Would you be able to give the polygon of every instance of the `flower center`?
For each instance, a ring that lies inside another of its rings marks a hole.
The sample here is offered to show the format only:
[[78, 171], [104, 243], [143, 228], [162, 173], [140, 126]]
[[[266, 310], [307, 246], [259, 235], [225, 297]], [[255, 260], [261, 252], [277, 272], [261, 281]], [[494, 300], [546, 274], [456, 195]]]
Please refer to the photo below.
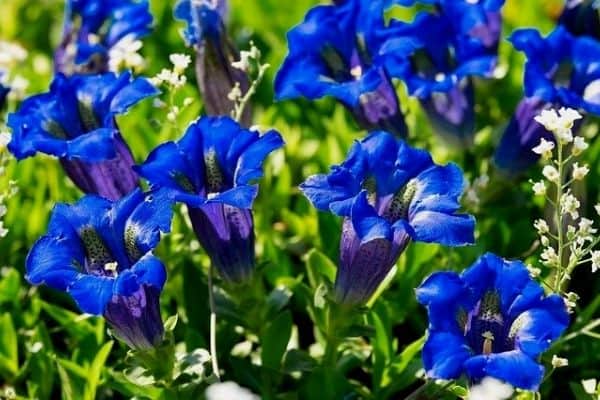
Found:
[[114, 261], [112, 256], [102, 239], [92, 227], [85, 227], [80, 232], [80, 237], [86, 250], [87, 256], [85, 269], [89, 273], [93, 273], [103, 275], [113, 275], [113, 270], [115, 273], [118, 266]]
[[463, 331], [469, 345], [474, 353], [486, 355], [497, 353], [509, 350], [514, 346], [514, 335], [511, 336], [507, 330], [507, 322], [502, 314], [500, 306], [500, 296], [496, 291], [488, 290], [472, 312], [468, 314], [462, 309], [457, 313], [457, 322]]
[[221, 191], [223, 187], [224, 181], [224, 177], [221, 171], [219, 166], [216, 152], [212, 149], [207, 152], [206, 151], [204, 155], [206, 186], [207, 195], [211, 193], [217, 193]]
[[90, 97], [86, 96], [81, 96], [78, 100], [78, 109], [81, 120], [84, 128], [89, 132], [95, 130], [99, 128], [99, 124], [93, 110], [92, 101]]
[[402, 219], [407, 219], [410, 204], [416, 192], [417, 186], [417, 182], [415, 179], [411, 179], [401, 190], [394, 194], [389, 203], [389, 204], [383, 213], [383, 217], [392, 222]]

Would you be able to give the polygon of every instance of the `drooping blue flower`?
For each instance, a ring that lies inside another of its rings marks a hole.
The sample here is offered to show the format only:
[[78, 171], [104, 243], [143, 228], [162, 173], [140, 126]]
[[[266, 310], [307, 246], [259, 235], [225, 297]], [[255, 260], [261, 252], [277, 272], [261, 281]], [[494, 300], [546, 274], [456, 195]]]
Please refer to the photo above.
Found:
[[198, 238], [214, 265], [226, 281], [236, 283], [243, 282], [250, 278], [255, 264], [253, 218], [251, 208], [258, 189], [254, 181], [262, 176], [262, 163], [267, 155], [284, 144], [280, 135], [274, 131], [270, 131], [261, 136], [258, 132], [245, 129], [229, 117], [203, 117], [190, 125], [182, 138], [177, 142], [168, 142], [157, 147], [143, 164], [138, 167], [139, 173], [155, 187], [170, 191], [174, 199], [187, 205], [193, 227]]
[[124, 38], [133, 39], [139, 39], [150, 33], [153, 18], [149, 11], [148, 0], [67, 0], [62, 43], [55, 52], [54, 61], [56, 71], [69, 75], [76, 73], [99, 73], [108, 71], [109, 50]]
[[382, 43], [378, 32], [385, 28], [383, 11], [385, 2], [381, 0], [368, 1], [348, 0], [336, 5], [316, 6], [308, 12], [304, 21], [288, 33], [289, 52], [275, 79], [275, 90], [277, 99], [281, 100], [301, 97], [316, 99], [328, 96], [334, 97], [350, 110], [359, 124], [368, 129], [375, 128], [387, 130], [399, 136], [406, 136], [407, 129], [391, 79], [383, 65], [379, 54]]
[[354, 143], [346, 160], [342, 164], [332, 167], [330, 174], [310, 176], [300, 187], [316, 208], [323, 211], [329, 211], [344, 217], [343, 229], [340, 247], [340, 265], [337, 271], [335, 289], [338, 302], [349, 305], [363, 304], [370, 298], [411, 240], [453, 246], [472, 244], [474, 240], [474, 217], [457, 213], [460, 207], [458, 200], [463, 190], [463, 175], [459, 167], [454, 164], [443, 166], [435, 165], [427, 151], [412, 148], [388, 133], [380, 131], [372, 133], [362, 141]]
[[502, 169], [511, 173], [517, 173], [535, 163], [540, 156], [531, 157], [531, 151], [547, 133], [544, 127], [531, 121], [542, 109], [568, 107], [600, 116], [600, 65], [597, 61], [600, 57], [600, 43], [590, 37], [574, 37], [563, 27], [559, 26], [544, 39], [538, 31], [531, 29], [522, 29], [514, 32], [510, 39], [516, 49], [525, 53], [527, 57], [524, 80], [525, 97], [517, 107], [517, 111], [502, 138], [495, 156], [496, 164]]
[[[452, 143], [464, 146], [471, 146], [475, 130], [473, 77], [491, 77], [497, 61], [496, 48], [498, 43], [483, 34], [474, 35], [481, 23], [477, 18], [467, 18], [471, 15], [453, 2], [447, 12], [443, 11], [437, 14], [424, 12], [419, 13], [411, 23], [393, 20], [383, 35], [386, 39], [381, 49], [381, 55], [385, 60], [387, 68], [391, 76], [403, 79], [406, 83], [410, 94], [419, 99], [435, 130]], [[411, 68], [404, 67], [408, 59]]]
[[428, 376], [437, 379], [457, 379], [464, 373], [474, 382], [488, 376], [502, 380], [518, 388], [536, 391], [544, 376], [544, 367], [538, 363], [538, 357], [559, 337], [570, 323], [564, 300], [556, 294], [545, 296], [543, 288], [529, 276], [529, 272], [522, 262], [505, 260], [488, 252], [481, 257], [469, 268], [460, 275], [454, 272], [436, 272], [426, 279], [416, 292], [417, 300], [428, 308], [429, 328], [426, 342], [423, 349], [423, 363]]
[[160, 240], [160, 232], [169, 232], [172, 217], [171, 202], [165, 193], [157, 192], [146, 195], [138, 189], [116, 202], [93, 195], [87, 195], [73, 205], [57, 204], [52, 213], [47, 233], [35, 243], [26, 260], [27, 280], [34, 285], [45, 284], [55, 289], [69, 293], [82, 312], [97, 315], [103, 315], [112, 328], [116, 336], [135, 349], [147, 349], [159, 344], [162, 339], [163, 329], [159, 306], [159, 296], [166, 278], [166, 272], [162, 262], [151, 253]]
[[576, 36], [581, 36], [585, 35], [594, 37], [596, 39], [600, 39], [600, 3], [595, 0], [567, 0], [558, 22], [568, 30], [572, 34]]
[[[228, 2], [224, 0], [179, 0], [175, 6], [174, 17], [187, 23], [183, 33], [187, 45], [196, 48], [196, 66], [197, 80], [206, 110], [208, 115], [228, 115], [234, 108], [234, 104], [227, 96], [238, 82], [240, 88], [244, 93], [249, 87], [247, 74], [243, 71], [232, 66], [232, 62], [239, 60], [239, 53], [228, 37], [225, 22], [228, 10]], [[243, 114], [242, 122], [248, 126], [251, 122], [251, 110], [248, 106]]]
[[49, 92], [33, 96], [25, 100], [16, 112], [9, 115], [8, 125], [13, 131], [12, 139], [8, 147], [18, 160], [29, 157], [39, 152], [55, 156], [60, 159], [65, 170], [74, 183], [86, 193], [98, 194], [113, 200], [121, 197], [137, 187], [138, 179], [132, 168], [134, 162], [131, 152], [121, 136], [115, 121], [115, 116], [124, 113], [132, 106], [143, 99], [159, 93], [147, 80], [140, 78], [132, 79], [129, 73], [118, 75], [108, 73], [100, 75], [77, 75], [69, 77], [60, 74], [55, 77]]

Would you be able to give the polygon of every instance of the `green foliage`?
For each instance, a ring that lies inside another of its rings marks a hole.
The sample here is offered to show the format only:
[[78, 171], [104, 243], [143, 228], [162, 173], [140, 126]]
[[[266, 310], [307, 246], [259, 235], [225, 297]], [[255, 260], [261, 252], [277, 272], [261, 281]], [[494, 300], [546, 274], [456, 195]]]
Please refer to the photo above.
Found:
[[[414, 289], [432, 270], [462, 270], [484, 251], [493, 251], [510, 258], [535, 257], [533, 220], [545, 212], [533, 198], [526, 180], [512, 182], [494, 174], [475, 214], [477, 221], [477, 246], [455, 249], [415, 243], [403, 254], [386, 284], [388, 289], [378, 292], [369, 307], [354, 314], [332, 308], [328, 302], [336, 272], [341, 220], [313, 209], [296, 187], [310, 174], [326, 171], [331, 164], [341, 162], [352, 141], [364, 135], [343, 107], [330, 100], [273, 103], [273, 77], [287, 50], [285, 35], [317, 1], [231, 0], [230, 30], [236, 44], [246, 49], [251, 38], [271, 65], [254, 99], [255, 123], [279, 130], [287, 143], [285, 149], [269, 157], [254, 210], [258, 260], [262, 262], [255, 282], [248, 286], [216, 290], [218, 354], [224, 380], [233, 380], [268, 399], [403, 399], [422, 384], [420, 352], [427, 323], [424, 310], [414, 300]], [[159, 399], [199, 399], [210, 380], [210, 363], [198, 349], [210, 347], [207, 285], [208, 257], [201, 251], [182, 210], [177, 210], [172, 234], [164, 238], [157, 252], [167, 267], [169, 276], [161, 300], [163, 316], [178, 315], [178, 322], [168, 321], [175, 374], [157, 383], [141, 365], [135, 365], [123, 344], [111, 341], [103, 319], [81, 315], [67, 296], [46, 288], [33, 288], [23, 279], [26, 251], [46, 229], [49, 213], [56, 202], [72, 202], [81, 196], [53, 158], [40, 156], [9, 165], [5, 176], [18, 181], [19, 193], [8, 201], [5, 224], [11, 231], [0, 242], [0, 399], [10, 388], [22, 399], [103, 399], [122, 398]], [[500, 80], [478, 83], [477, 146], [468, 153], [448, 147], [434, 134], [419, 106], [400, 84], [401, 100], [411, 132], [411, 142], [431, 151], [437, 163], [452, 161], [461, 165], [470, 181], [489, 170], [489, 159], [505, 126], [522, 94], [523, 58], [504, 41], [499, 52], [507, 72]], [[600, 342], [588, 328], [600, 315], [600, 280], [582, 269], [571, 281], [582, 298], [568, 334], [547, 353], [548, 361], [554, 353], [569, 358], [569, 367], [556, 370], [539, 390], [545, 398], [585, 398], [580, 380], [600, 377]], [[0, 0], [0, 39], [18, 42], [29, 51], [29, 58], [17, 71], [29, 81], [28, 93], [45, 92], [51, 79], [51, 53], [60, 40], [62, 0]], [[167, 123], [166, 112], [145, 101], [117, 121], [138, 163], [159, 143], [180, 137], [183, 128], [203, 110], [192, 69], [188, 69], [188, 83], [176, 96], [177, 103], [190, 96], [194, 101], [173, 124]], [[169, 65], [169, 53], [189, 53], [179, 34], [182, 25], [171, 18], [173, 1], [150, 1], [156, 29], [144, 41], [143, 53], [149, 64], [145, 73], [151, 76]], [[505, 37], [516, 27], [534, 26], [549, 32], [562, 6], [561, 0], [509, 0], [505, 6]], [[587, 188], [589, 215], [599, 195], [600, 141], [593, 140], [586, 156], [592, 167]], [[433, 384], [422, 389], [427, 398], [454, 398], [464, 395], [464, 382], [444, 388]], [[329, 338], [338, 337], [334, 350], [328, 349]], [[598, 126], [593, 123], [588, 135], [595, 136]], [[153, 361], [170, 359], [164, 353]], [[540, 176], [535, 169], [527, 178]]]

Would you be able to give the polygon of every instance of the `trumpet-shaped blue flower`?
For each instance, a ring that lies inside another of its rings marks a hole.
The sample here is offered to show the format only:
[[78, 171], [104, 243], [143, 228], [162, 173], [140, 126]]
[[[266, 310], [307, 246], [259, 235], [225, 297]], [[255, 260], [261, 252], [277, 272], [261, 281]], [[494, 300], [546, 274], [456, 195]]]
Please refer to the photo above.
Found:
[[[479, 20], [467, 18], [470, 14], [453, 2], [447, 13], [434, 14], [425, 12], [419, 13], [411, 23], [393, 20], [383, 35], [386, 39], [381, 49], [382, 56], [391, 75], [403, 79], [406, 83], [410, 94], [419, 98], [423, 107], [436, 131], [452, 143], [468, 146], [472, 143], [474, 132], [474, 94], [472, 78], [476, 76], [491, 77], [497, 61], [495, 50], [497, 43], [481, 34], [477, 36], [473, 34], [479, 25]], [[411, 68], [404, 67], [407, 59]]]
[[473, 216], [456, 213], [460, 206], [458, 200], [463, 190], [463, 175], [459, 167], [453, 164], [442, 166], [434, 164], [429, 154], [423, 150], [414, 149], [387, 133], [379, 131], [371, 134], [363, 140], [354, 144], [346, 160], [341, 164], [333, 167], [329, 175], [316, 175], [308, 178], [301, 186], [301, 190], [319, 210], [328, 211], [345, 217], [340, 248], [340, 266], [337, 272], [335, 287], [337, 299], [340, 303], [352, 305], [365, 303], [372, 295], [411, 240], [453, 246], [459, 246], [473, 243], [474, 221]]
[[255, 265], [253, 219], [251, 208], [258, 189], [254, 181], [262, 176], [262, 163], [267, 155], [284, 144], [280, 135], [274, 131], [270, 131], [261, 136], [257, 132], [245, 129], [229, 117], [203, 117], [190, 125], [182, 138], [177, 142], [168, 142], [157, 147], [137, 171], [155, 187], [170, 191], [174, 199], [187, 205], [194, 230], [200, 242], [223, 278], [229, 282], [239, 283], [249, 279]]
[[69, 75], [76, 73], [91, 73], [108, 72], [109, 50], [123, 39], [138, 39], [148, 35], [151, 29], [152, 19], [147, 0], [67, 0], [62, 43], [56, 51], [54, 59], [56, 71]]
[[[179, 0], [176, 5], [174, 11], [175, 18], [186, 22], [186, 26], [183, 31], [183, 35], [188, 46], [194, 46], [197, 52], [196, 65], [197, 81], [203, 98], [206, 111], [208, 115], [228, 115], [234, 107], [234, 103], [229, 99], [228, 95], [237, 83], [242, 91], [246, 91], [249, 85], [247, 76], [245, 72], [232, 66], [232, 62], [239, 58], [238, 51], [230, 41], [226, 31], [225, 22], [228, 10], [228, 0]], [[251, 120], [251, 109], [247, 107], [242, 118], [243, 123], [250, 124]]]
[[595, 0], [566, 0], [565, 6], [558, 23], [563, 26], [571, 33], [576, 36], [581, 36], [585, 35], [600, 39], [600, 3]]
[[13, 130], [12, 140], [7, 146], [17, 159], [22, 159], [40, 152], [58, 157], [69, 176], [84, 192], [98, 194], [111, 199], [117, 199], [137, 187], [138, 179], [132, 168], [134, 162], [130, 151], [120, 134], [114, 116], [124, 113], [134, 104], [149, 96], [157, 94], [157, 90], [146, 80], [141, 78], [132, 79], [130, 73], [124, 73], [119, 76], [108, 73], [100, 75], [76, 75], [68, 78], [61, 74], [55, 77], [49, 92], [27, 98], [15, 113], [9, 115], [8, 124]]
[[457, 379], [464, 373], [473, 381], [479, 381], [487, 375], [502, 380], [518, 388], [536, 391], [544, 375], [544, 367], [536, 360], [568, 326], [569, 318], [563, 298], [555, 294], [545, 297], [543, 288], [529, 276], [529, 272], [522, 262], [505, 260], [488, 252], [460, 275], [453, 272], [436, 272], [426, 279], [416, 292], [418, 301], [427, 307], [429, 316], [429, 327], [427, 339], [423, 349], [423, 363], [428, 376], [438, 379]]
[[518, 172], [534, 163], [539, 157], [531, 157], [531, 149], [537, 145], [542, 137], [546, 137], [547, 133], [542, 125], [529, 121], [543, 109], [553, 107], [568, 107], [585, 111], [592, 114], [600, 115], [600, 66], [597, 61], [600, 57], [600, 43], [590, 37], [574, 37], [564, 27], [560, 26], [545, 38], [537, 31], [532, 29], [517, 30], [510, 39], [516, 49], [524, 52], [527, 57], [524, 81], [526, 98], [518, 105], [517, 111], [503, 136], [496, 153], [495, 160], [498, 166], [509, 172]]
[[160, 260], [153, 255], [152, 251], [159, 242], [161, 232], [169, 231], [172, 217], [171, 202], [166, 194], [158, 192], [145, 195], [138, 189], [116, 202], [93, 195], [86, 196], [74, 205], [58, 204], [53, 210], [47, 233], [35, 243], [26, 260], [27, 280], [34, 285], [45, 284], [55, 289], [68, 292], [83, 312], [106, 317], [116, 336], [135, 349], [145, 349], [158, 345], [162, 339], [163, 329], [159, 307], [159, 296], [166, 278], [166, 271]]
[[384, 129], [401, 136], [405, 136], [407, 130], [394, 87], [379, 55], [381, 44], [379, 31], [385, 28], [383, 15], [385, 3], [381, 0], [369, 1], [349, 0], [337, 5], [317, 6], [310, 10], [302, 23], [288, 32], [289, 53], [277, 75], [275, 82], [276, 97], [280, 100], [301, 97], [315, 99], [327, 96], [334, 97], [348, 108], [363, 127]]

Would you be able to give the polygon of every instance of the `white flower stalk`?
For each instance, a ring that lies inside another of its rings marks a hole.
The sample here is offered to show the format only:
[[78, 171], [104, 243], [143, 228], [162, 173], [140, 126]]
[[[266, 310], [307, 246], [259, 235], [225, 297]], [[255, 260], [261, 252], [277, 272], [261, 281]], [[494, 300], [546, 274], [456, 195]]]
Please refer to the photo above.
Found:
[[[545, 283], [555, 292], [561, 294], [570, 310], [574, 310], [578, 298], [577, 294], [565, 292], [573, 271], [579, 265], [591, 262], [593, 273], [600, 268], [600, 251], [592, 251], [600, 240], [596, 235], [597, 231], [592, 220], [580, 216], [581, 203], [570, 188], [571, 183], [584, 180], [590, 170], [587, 165], [572, 161], [589, 147], [582, 137], [573, 137], [572, 129], [576, 120], [583, 118], [576, 110], [563, 108], [559, 110], [545, 110], [534, 119], [554, 135], [555, 143], [542, 139], [532, 151], [541, 155], [546, 164], [541, 171], [545, 179], [532, 184], [535, 195], [544, 196], [554, 209], [552, 222], [539, 219], [534, 222], [534, 227], [539, 235], [542, 246], [540, 257], [541, 263], [552, 270], [550, 282]], [[595, 209], [600, 215], [600, 203]], [[556, 358], [553, 363], [560, 363], [561, 359]], [[569, 154], [567, 148], [571, 149]]]
[[247, 104], [255, 93], [259, 84], [264, 78], [266, 72], [270, 65], [261, 63], [261, 51], [255, 46], [253, 42], [250, 42], [250, 50], [240, 52], [240, 60], [232, 62], [231, 66], [247, 73], [250, 80], [250, 85], [246, 93], [242, 93], [240, 84], [237, 82], [228, 95], [228, 99], [234, 103], [234, 108], [231, 114], [232, 118], [239, 122], [241, 119]]

